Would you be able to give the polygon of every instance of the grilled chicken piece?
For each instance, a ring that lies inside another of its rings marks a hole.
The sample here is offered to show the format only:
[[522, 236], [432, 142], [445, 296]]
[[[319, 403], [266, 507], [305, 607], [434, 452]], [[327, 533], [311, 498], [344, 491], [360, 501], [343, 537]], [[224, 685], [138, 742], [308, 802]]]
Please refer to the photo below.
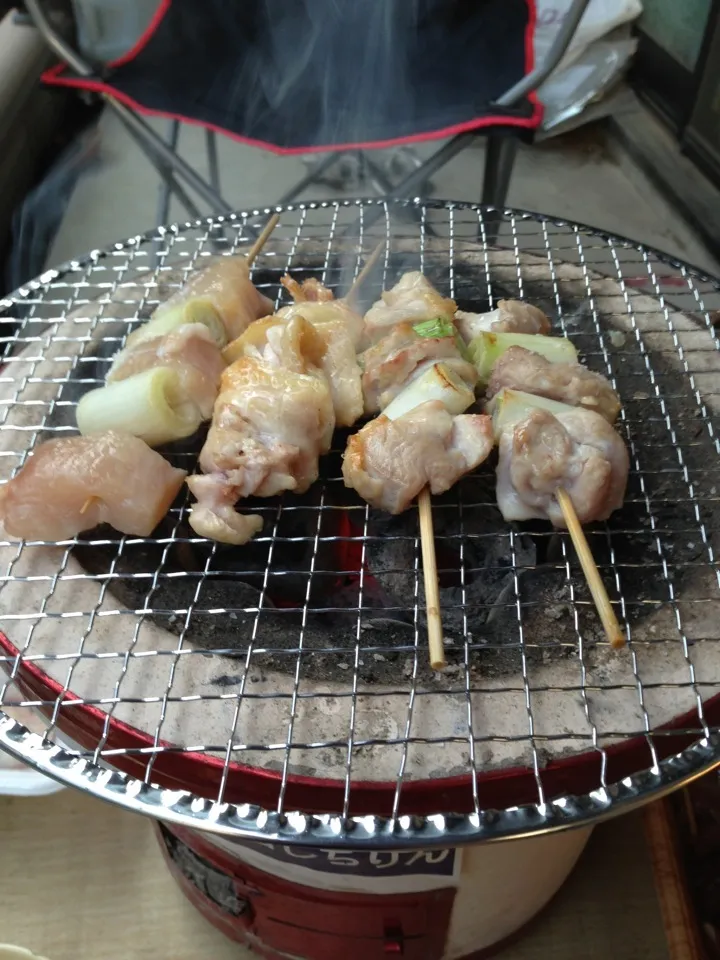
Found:
[[275, 315], [256, 321], [238, 338], [223, 351], [225, 361], [231, 363], [243, 357], [253, 357], [271, 366], [294, 372], [318, 372], [326, 350], [325, 341], [316, 330], [315, 326], [301, 316], [296, 316], [287, 322]]
[[279, 309], [276, 315], [284, 320], [288, 320], [296, 316], [302, 316], [315, 326], [318, 327], [326, 323], [342, 323], [350, 336], [354, 347], [357, 348], [363, 333], [363, 318], [357, 313], [342, 299], [326, 301], [312, 301], [300, 302], [285, 306]]
[[202, 298], [210, 302], [220, 316], [226, 328], [228, 341], [237, 338], [254, 320], [273, 313], [273, 304], [257, 290], [251, 280], [247, 260], [243, 255], [221, 257], [205, 269], [192, 275], [178, 292], [156, 309], [154, 316], [160, 316], [167, 311], [193, 298]]
[[491, 398], [505, 387], [563, 402], [575, 406], [581, 406], [599, 413], [610, 423], [614, 422], [621, 408], [621, 401], [607, 379], [577, 363], [552, 363], [540, 355], [520, 347], [511, 347], [496, 362], [487, 388], [487, 399]]
[[607, 519], [613, 511], [622, 506], [630, 463], [625, 445], [613, 427], [599, 414], [580, 408], [554, 415], [536, 407], [525, 419], [503, 431], [499, 444], [499, 460], [497, 470], [497, 502], [505, 521], [548, 519], [557, 529], [566, 527], [562, 511], [554, 496], [560, 486], [569, 493], [581, 524]]
[[350, 438], [344, 455], [342, 469], [345, 485], [354, 489], [370, 504], [394, 514], [404, 511], [427, 485], [433, 494], [439, 494], [450, 488], [460, 477], [476, 467], [490, 454], [494, 443], [491, 419], [483, 415], [461, 415], [454, 417], [447, 412], [441, 401], [427, 401], [394, 421], [381, 414]]
[[317, 280], [311, 279], [299, 284], [286, 275], [281, 282], [294, 298], [295, 303], [280, 309], [276, 316], [288, 320], [301, 315], [314, 326], [325, 342], [326, 352], [320, 365], [330, 384], [337, 426], [350, 427], [363, 415], [363, 396], [360, 378], [361, 372], [357, 359], [356, 350], [363, 333], [363, 319], [342, 299], [336, 300], [330, 290]]
[[138, 342], [118, 353], [106, 377], [108, 382], [120, 381], [151, 368], [170, 367], [176, 370], [180, 377], [181, 391], [187, 403], [192, 403], [198, 408], [202, 419], [209, 419], [218, 393], [221, 374], [226, 365], [221, 352], [206, 327], [201, 324], [187, 324], [164, 336]]
[[456, 339], [452, 336], [435, 338], [418, 335], [410, 323], [398, 323], [391, 332], [361, 354], [360, 360], [363, 370], [362, 385], [365, 402], [365, 412], [370, 415], [384, 409], [406, 385], [407, 381], [424, 370], [428, 364], [442, 360], [473, 388], [477, 379], [477, 372], [474, 366], [462, 358]]
[[311, 278], [299, 284], [286, 274], [280, 281], [296, 303], [278, 309], [277, 315], [288, 320], [295, 316], [301, 315], [314, 325], [338, 322], [343, 323], [352, 338], [353, 344], [357, 348], [363, 333], [364, 322], [362, 317], [350, 307], [345, 299], [335, 299], [332, 291], [319, 281]]
[[190, 524], [199, 535], [237, 544], [245, 543], [262, 525], [259, 517], [239, 515], [233, 508], [238, 499], [250, 496], [272, 496], [288, 489], [302, 494], [318, 477], [318, 456], [329, 449], [335, 422], [332, 400], [327, 380], [315, 364], [318, 359], [318, 335], [312, 326], [300, 317], [286, 324], [277, 324], [267, 329], [265, 346], [247, 348], [258, 350], [258, 356], [244, 355], [224, 371], [209, 433], [198, 461], [203, 474], [189, 477], [187, 483], [198, 501], [191, 511]]
[[333, 320], [316, 325], [316, 329], [324, 341], [326, 348], [320, 367], [328, 379], [335, 415], [336, 425], [340, 427], [350, 427], [363, 415], [364, 403], [360, 368], [352, 335], [343, 321]]
[[181, 487], [186, 475], [185, 471], [175, 468], [137, 437], [110, 431], [99, 435], [62, 437], [41, 444], [14, 478], [0, 488], [0, 513], [5, 531], [14, 537], [51, 541], [69, 539], [102, 523], [108, 523], [121, 533], [143, 537], [149, 536], [166, 513]]
[[468, 343], [482, 332], [503, 332], [546, 335], [550, 333], [551, 326], [548, 318], [541, 310], [521, 300], [500, 300], [495, 310], [480, 314], [458, 310], [455, 315], [455, 322], [461, 336]]
[[365, 314], [365, 335], [367, 343], [371, 344], [387, 334], [392, 327], [399, 323], [407, 321], [414, 323], [439, 318], [453, 321], [456, 310], [456, 305], [453, 300], [442, 297], [421, 272], [410, 272], [403, 275], [399, 281], [391, 290], [383, 292], [380, 299]]
[[[256, 356], [278, 364], [289, 363], [292, 370], [293, 359], [282, 361], [273, 343], [285, 343], [283, 332], [285, 325], [294, 322], [307, 342], [300, 353], [306, 360], [311, 353], [312, 363], [323, 372], [329, 383], [337, 426], [352, 426], [363, 413], [363, 395], [354, 339], [339, 301], [330, 302], [298, 304], [281, 310], [277, 315], [254, 323], [244, 334], [225, 349], [224, 356], [230, 363], [242, 356]], [[308, 337], [312, 334], [314, 346], [310, 349]], [[320, 317], [324, 310], [330, 316]]]
[[289, 292], [295, 302], [325, 302], [334, 300], [334, 293], [320, 281], [315, 278], [310, 278], [300, 283], [286, 273], [281, 279], [281, 283], [285, 289]]

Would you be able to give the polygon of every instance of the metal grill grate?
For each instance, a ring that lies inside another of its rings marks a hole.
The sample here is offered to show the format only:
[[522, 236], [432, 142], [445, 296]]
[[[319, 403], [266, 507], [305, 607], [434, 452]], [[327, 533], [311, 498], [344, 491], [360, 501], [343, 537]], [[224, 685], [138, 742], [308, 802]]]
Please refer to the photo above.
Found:
[[[426, 665], [419, 539], [414, 511], [395, 521], [376, 514], [343, 487], [338, 464], [345, 438], [339, 433], [320, 480], [306, 496], [252, 502], [266, 525], [253, 545], [232, 550], [196, 538], [186, 523], [189, 498], [183, 493], [152, 540], [122, 536], [105, 528], [59, 544], [0, 542], [0, 662], [10, 679], [0, 683], [0, 745], [60, 779], [143, 812], [235, 835], [331, 845], [449, 843], [557, 828], [622, 809], [717, 762], [720, 668], [717, 545], [720, 513], [718, 283], [653, 251], [575, 224], [507, 210], [496, 243], [487, 243], [490, 213], [467, 203], [354, 201], [288, 206], [253, 270], [255, 282], [280, 304], [280, 275], [315, 276], [342, 292], [380, 240], [385, 250], [363, 291], [369, 303], [407, 269], [421, 269], [464, 308], [487, 309], [501, 296], [524, 297], [546, 309], [557, 331], [572, 337], [589, 366], [610, 377], [625, 402], [619, 425], [630, 451], [631, 473], [625, 508], [588, 535], [630, 642], [627, 651], [612, 654], [604, 642], [568, 537], [544, 528], [503, 524], [494, 505], [491, 467], [486, 465], [435, 504], [437, 544], [450, 669], [439, 678]], [[77, 397], [97, 384], [126, 335], [211, 255], [247, 249], [264, 212], [254, 211], [140, 235], [49, 272], [0, 304], [6, 354], [0, 376], [0, 472], [10, 478], [42, 439], [73, 431]], [[200, 441], [164, 451], [177, 463], [193, 469]]]

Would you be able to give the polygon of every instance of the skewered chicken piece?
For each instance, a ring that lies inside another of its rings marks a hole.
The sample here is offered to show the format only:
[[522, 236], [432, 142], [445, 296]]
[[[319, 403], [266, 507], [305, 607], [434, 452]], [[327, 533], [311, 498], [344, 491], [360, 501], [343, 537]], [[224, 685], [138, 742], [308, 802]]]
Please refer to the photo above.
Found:
[[160, 337], [137, 341], [119, 353], [108, 374], [106, 386], [87, 392], [79, 402], [76, 413], [77, 425], [84, 436], [113, 430], [139, 437], [152, 447], [190, 436], [211, 416], [225, 362], [207, 327], [201, 324], [188, 324]]
[[363, 318], [348, 303], [345, 299], [335, 299], [332, 291], [319, 281], [312, 278], [304, 281], [300, 284], [286, 275], [280, 280], [295, 302], [278, 310], [277, 315], [287, 320], [300, 315], [315, 325], [330, 323], [342, 324], [350, 335], [354, 348], [357, 348], [363, 334], [364, 324]]
[[387, 334], [396, 324], [407, 321], [412, 323], [439, 318], [453, 322], [456, 310], [456, 305], [453, 300], [442, 297], [421, 272], [410, 272], [403, 275], [392, 289], [381, 294], [381, 299], [375, 302], [365, 315], [365, 337], [369, 345]]
[[290, 275], [286, 274], [281, 279], [281, 283], [290, 294], [295, 302], [325, 302], [334, 300], [334, 294], [332, 290], [316, 278], [309, 278], [301, 282], [296, 281]]
[[520, 347], [512, 347], [504, 353], [494, 365], [487, 390], [487, 398], [491, 399], [503, 388], [518, 390], [577, 406], [581, 406], [599, 413], [610, 423], [614, 422], [621, 408], [621, 401], [606, 378], [576, 363], [552, 363], [543, 356]]
[[248, 329], [248, 349], [256, 350], [256, 355], [245, 354], [224, 371], [209, 433], [199, 459], [203, 474], [189, 477], [187, 483], [198, 501], [191, 511], [190, 524], [197, 534], [227, 543], [243, 544], [263, 526], [259, 516], [242, 516], [233, 508], [237, 500], [251, 495], [268, 497], [289, 489], [302, 494], [318, 477], [318, 457], [329, 449], [335, 421], [329, 385], [318, 366], [325, 352], [325, 343], [313, 326], [300, 316], [285, 324], [273, 324], [261, 320], [257, 338], [266, 337], [256, 347], [251, 344], [253, 328]]
[[434, 495], [446, 491], [463, 475], [478, 466], [491, 452], [494, 442], [491, 419], [484, 415], [451, 415], [438, 399], [420, 404], [394, 421], [381, 414], [350, 438], [344, 455], [342, 469], [345, 485], [353, 488], [370, 504], [394, 514], [404, 511], [427, 485]]
[[200, 324], [205, 326], [213, 341], [219, 347], [223, 347], [227, 342], [227, 333], [223, 322], [218, 312], [208, 300], [200, 299], [192, 299], [179, 304], [167, 310], [155, 313], [150, 319], [139, 326], [127, 336], [125, 350], [136, 347], [142, 341], [156, 339], [166, 336], [181, 327], [191, 324]]
[[274, 315], [254, 322], [242, 335], [226, 347], [223, 353], [224, 360], [231, 364], [244, 357], [250, 357], [260, 360], [274, 367], [286, 369], [295, 372], [306, 372], [309, 366], [317, 374], [325, 352], [324, 341], [314, 325], [301, 316], [295, 316], [288, 322]]
[[170, 367], [179, 373], [180, 387], [189, 404], [193, 404], [197, 407], [199, 419], [205, 420], [210, 418], [220, 383], [220, 376], [226, 365], [221, 353], [206, 326], [199, 324], [187, 324], [162, 337], [138, 341], [118, 353], [106, 377], [108, 383], [124, 380], [151, 368]]
[[159, 307], [149, 321], [130, 334], [126, 346], [115, 359], [106, 379], [105, 387], [88, 392], [78, 404], [77, 423], [83, 435], [113, 430], [133, 434], [153, 446], [191, 436], [210, 415], [217, 395], [220, 374], [225, 365], [220, 349], [231, 335], [239, 333], [258, 317], [273, 309], [270, 301], [260, 295], [249, 278], [249, 265], [246, 257], [223, 257], [205, 270], [193, 276], [181, 290]]
[[482, 314], [467, 312], [458, 310], [455, 315], [455, 322], [461, 336], [468, 343], [482, 332], [502, 332], [547, 335], [551, 328], [550, 322], [546, 315], [536, 307], [521, 300], [500, 300], [496, 309]]
[[342, 299], [334, 299], [333, 293], [319, 281], [312, 278], [299, 284], [286, 275], [280, 280], [296, 302], [280, 309], [277, 315], [287, 321], [296, 316], [302, 316], [314, 326], [325, 342], [326, 350], [320, 365], [330, 384], [337, 426], [346, 427], [352, 426], [363, 414], [363, 398], [360, 377], [361, 373], [356, 352], [363, 330], [363, 318]]
[[246, 256], [237, 255], [221, 257], [202, 271], [192, 274], [180, 290], [157, 308], [150, 322], [165, 315], [182, 304], [195, 299], [201, 299], [209, 302], [219, 315], [225, 327], [228, 341], [237, 337], [255, 320], [272, 313], [273, 304], [257, 290], [250, 278], [250, 268]]
[[402, 390], [408, 381], [440, 359], [471, 386], [475, 384], [478, 376], [474, 366], [463, 358], [451, 323], [445, 322], [439, 325], [443, 334], [448, 330], [448, 335], [438, 336], [425, 336], [418, 333], [416, 327], [406, 322], [395, 324], [394, 329], [360, 355], [360, 362], [363, 368], [362, 383], [366, 414], [373, 414], [385, 408]]
[[49, 541], [69, 539], [101, 523], [108, 523], [121, 533], [144, 537], [149, 536], [166, 513], [181, 487], [186, 475], [185, 471], [174, 468], [161, 456], [136, 437], [111, 431], [91, 437], [69, 436], [45, 442], [30, 456], [18, 474], [0, 489], [0, 515], [6, 532], [12, 536]]
[[627, 450], [621, 438], [605, 418], [590, 410], [569, 407], [551, 412], [547, 409], [525, 407], [524, 416], [500, 430], [497, 475], [497, 502], [505, 520], [549, 519], [556, 528], [565, 528], [566, 523], [556, 495], [561, 488], [569, 495], [579, 520], [582, 524], [606, 519], [623, 504], [629, 466]]
[[[385, 322], [395, 309], [393, 328], [387, 332], [361, 355], [366, 412], [386, 411], [349, 439], [343, 462], [343, 475], [346, 486], [355, 488], [367, 502], [396, 514], [404, 510], [427, 487], [432, 494], [446, 491], [462, 475], [475, 467], [487, 456], [493, 446], [490, 422], [486, 416], [460, 415], [473, 401], [477, 371], [462, 355], [463, 346], [452, 323], [450, 310], [454, 303], [443, 299], [421, 274], [406, 274], [392, 291], [382, 295], [385, 307], [379, 301], [366, 316], [366, 333], [373, 310], [377, 317], [385, 309]], [[415, 324], [404, 319], [416, 307]]]
[[302, 316], [310, 322], [317, 326], [329, 323], [338, 323], [343, 325], [347, 331], [355, 348], [357, 348], [362, 336], [363, 328], [363, 318], [341, 299], [335, 300], [307, 301], [294, 303], [280, 308], [275, 315], [287, 321], [296, 316]]
[[[225, 348], [223, 355], [227, 362], [233, 362], [243, 355], [254, 355], [248, 352], [251, 346], [257, 347], [260, 342], [267, 340], [267, 331], [275, 327], [280, 328], [293, 319], [302, 318], [311, 324], [325, 345], [325, 351], [317, 363], [329, 381], [337, 426], [352, 426], [363, 413], [363, 400], [360, 373], [356, 352], [356, 345], [362, 329], [362, 318], [341, 300], [328, 299], [326, 295], [332, 293], [316, 281], [312, 291], [318, 292], [319, 299], [303, 301], [283, 308], [275, 315], [255, 323], [242, 335]], [[301, 286], [291, 280], [301, 296], [310, 280]], [[320, 286], [325, 293], [317, 291]]]

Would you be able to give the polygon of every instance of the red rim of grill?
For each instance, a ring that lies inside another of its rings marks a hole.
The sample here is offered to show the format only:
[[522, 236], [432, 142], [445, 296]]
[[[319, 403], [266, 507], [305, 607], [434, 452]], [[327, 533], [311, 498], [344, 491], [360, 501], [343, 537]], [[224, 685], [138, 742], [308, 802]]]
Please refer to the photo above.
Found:
[[[152, 779], [167, 790], [188, 790], [207, 796], [218, 793], [224, 762], [195, 751], [159, 752]], [[431, 815], [439, 808], [467, 814], [472, 811], [471, 776], [462, 776], [407, 783], [403, 789], [402, 815]], [[517, 767], [494, 772], [477, 772], [477, 782], [485, 809], [500, 809], [532, 803], [538, 793], [532, 769]], [[599, 780], [600, 755], [591, 751], [555, 761], [542, 770], [541, 777], [548, 796], [578, 795], [594, 790]], [[289, 774], [287, 778], [286, 807], [313, 814], [332, 813], [343, 805], [344, 782]], [[230, 803], [250, 803], [269, 808], [276, 806], [281, 774], [232, 762], [224, 799]], [[82, 703], [72, 708], [73, 693], [65, 694], [63, 720], [57, 725], [66, 735], [88, 750], [96, 748], [106, 716], [101, 709]], [[607, 748], [607, 780], [612, 784], [652, 765], [652, 757], [646, 741], [640, 736]], [[372, 815], [391, 816], [395, 782], [354, 781], [350, 812], [354, 816]], [[691, 724], [696, 712], [690, 710], [654, 732], [657, 755], [663, 760], [688, 747], [697, 737], [685, 731]], [[22, 663], [15, 682], [34, 699], [56, 701], [63, 688], [31, 663]], [[105, 745], [110, 749], [153, 750], [153, 737], [113, 718]], [[142, 756], [119, 755], [114, 764], [127, 775], [142, 780], [145, 766]], [[720, 693], [704, 703], [707, 722], [720, 725]], [[20, 654], [6, 636], [0, 632], [0, 650], [14, 658]], [[161, 742], [163, 748], [173, 747]]]

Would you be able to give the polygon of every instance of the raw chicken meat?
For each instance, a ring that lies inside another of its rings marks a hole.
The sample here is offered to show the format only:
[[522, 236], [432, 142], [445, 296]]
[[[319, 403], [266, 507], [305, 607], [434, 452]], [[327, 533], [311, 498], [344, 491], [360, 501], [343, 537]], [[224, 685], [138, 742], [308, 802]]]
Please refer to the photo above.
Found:
[[39, 446], [15, 477], [0, 489], [0, 513], [5, 531], [12, 536], [47, 541], [66, 540], [101, 523], [108, 523], [121, 533], [143, 537], [149, 536], [165, 514], [179, 491], [186, 476], [185, 471], [175, 468], [138, 438], [113, 431], [88, 437], [72, 436], [51, 440]]
[[268, 497], [289, 489], [302, 494], [318, 477], [318, 455], [328, 452], [335, 423], [331, 394], [326, 378], [317, 367], [317, 331], [300, 317], [288, 323], [274, 326], [267, 330], [267, 342], [259, 356], [244, 355], [224, 371], [209, 433], [199, 459], [203, 474], [189, 477], [187, 483], [198, 501], [191, 511], [190, 524], [199, 535], [237, 544], [245, 543], [262, 525], [260, 517], [242, 516], [233, 509], [237, 500], [251, 495]]
[[349, 439], [344, 456], [342, 469], [345, 485], [354, 489], [370, 504], [394, 514], [402, 512], [427, 485], [435, 495], [446, 491], [462, 476], [480, 464], [492, 450], [494, 443], [491, 419], [484, 415], [463, 414], [453, 417], [439, 401], [427, 401], [394, 421], [381, 414]]
[[496, 309], [482, 314], [465, 312], [458, 309], [455, 315], [456, 325], [463, 339], [468, 343], [482, 332], [502, 332], [546, 335], [550, 333], [551, 325], [546, 315], [536, 307], [520, 300], [500, 300]]
[[621, 401], [607, 379], [577, 363], [552, 363], [539, 354], [514, 346], [505, 352], [495, 364], [487, 389], [487, 399], [491, 398], [505, 387], [545, 397], [572, 405], [594, 410], [611, 423], [616, 419], [621, 407]]
[[118, 353], [107, 375], [107, 382], [120, 381], [151, 368], [170, 367], [179, 373], [183, 403], [194, 405], [199, 410], [201, 418], [205, 420], [210, 418], [218, 392], [221, 374], [226, 365], [221, 352], [205, 326], [201, 324], [187, 324], [162, 337], [140, 341]]
[[229, 341], [236, 338], [255, 320], [273, 313], [273, 304], [257, 290], [251, 280], [247, 259], [240, 255], [221, 257], [201, 271], [192, 275], [178, 292], [157, 308], [154, 315], [158, 317], [167, 311], [193, 298], [203, 298], [210, 302], [220, 316], [226, 328]]
[[505, 520], [549, 519], [556, 528], [566, 527], [562, 511], [554, 496], [561, 486], [569, 494], [581, 524], [607, 519], [613, 511], [622, 506], [629, 467], [627, 450], [622, 440], [613, 427], [599, 414], [580, 408], [554, 415], [537, 407], [523, 420], [504, 430], [500, 437], [497, 473], [497, 502]]
[[362, 383], [366, 414], [372, 414], [384, 409], [405, 386], [408, 380], [426, 368], [427, 364], [441, 360], [472, 387], [478, 378], [475, 366], [462, 358], [456, 338], [452, 336], [434, 338], [419, 335], [410, 323], [397, 323], [393, 330], [359, 356], [363, 370]]
[[410, 272], [403, 275], [399, 281], [391, 290], [383, 292], [380, 299], [369, 309], [365, 316], [365, 337], [369, 345], [388, 333], [390, 328], [401, 322], [408, 321], [413, 323], [438, 318], [453, 320], [456, 310], [456, 305], [453, 300], [442, 297], [421, 272]]

